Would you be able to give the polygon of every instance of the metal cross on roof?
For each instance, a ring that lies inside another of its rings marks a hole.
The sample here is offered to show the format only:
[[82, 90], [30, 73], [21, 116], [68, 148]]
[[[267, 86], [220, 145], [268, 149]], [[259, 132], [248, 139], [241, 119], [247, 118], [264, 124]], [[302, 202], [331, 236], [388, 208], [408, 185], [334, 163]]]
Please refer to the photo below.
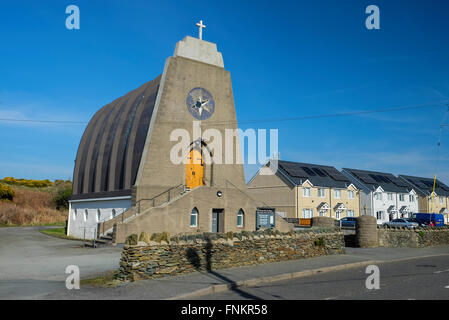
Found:
[[203, 22], [201, 19], [199, 23], [195, 23], [197, 24], [195, 25], [199, 27], [199, 39], [202, 40], [202, 29], [207, 27], [204, 24], [203, 26]]

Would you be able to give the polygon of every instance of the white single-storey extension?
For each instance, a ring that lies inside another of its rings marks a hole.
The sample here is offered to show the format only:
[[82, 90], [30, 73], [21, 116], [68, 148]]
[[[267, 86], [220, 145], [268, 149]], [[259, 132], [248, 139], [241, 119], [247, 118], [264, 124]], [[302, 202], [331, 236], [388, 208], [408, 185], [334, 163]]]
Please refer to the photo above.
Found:
[[[92, 239], [96, 238], [98, 223], [110, 220], [111, 219], [127, 210], [131, 207], [131, 196], [123, 196], [119, 197], [92, 199], [69, 200], [69, 216], [67, 228], [68, 230], [67, 234], [74, 237], [82, 239]], [[106, 233], [109, 230], [105, 230]]]

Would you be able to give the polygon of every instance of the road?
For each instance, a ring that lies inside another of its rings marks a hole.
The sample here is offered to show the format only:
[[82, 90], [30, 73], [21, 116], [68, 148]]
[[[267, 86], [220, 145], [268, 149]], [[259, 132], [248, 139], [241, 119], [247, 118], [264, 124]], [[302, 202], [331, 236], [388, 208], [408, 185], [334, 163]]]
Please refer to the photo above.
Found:
[[271, 300], [300, 299], [323, 299], [327, 300], [334, 299], [386, 299], [390, 300], [399, 299], [403, 300], [410, 299], [430, 299], [435, 300], [442, 299], [449, 300], [449, 256], [444, 256], [431, 257], [411, 259], [406, 261], [385, 263], [378, 265], [380, 273], [380, 289], [374, 289], [368, 290], [365, 285], [366, 280], [369, 274], [365, 273], [366, 267], [333, 272], [291, 280], [272, 283], [254, 287], [245, 287], [217, 294], [196, 297], [198, 299], [216, 300], [229, 299], [267, 299]]
[[68, 275], [64, 273], [68, 265], [77, 265], [80, 269], [81, 279], [89, 277], [118, 268], [122, 247], [84, 248], [82, 242], [57, 238], [43, 234], [39, 230], [44, 227], [28, 227], [26, 228], [0, 228], [0, 299], [35, 299], [51, 293], [55, 294], [60, 291], [67, 291], [65, 287], [65, 280]]

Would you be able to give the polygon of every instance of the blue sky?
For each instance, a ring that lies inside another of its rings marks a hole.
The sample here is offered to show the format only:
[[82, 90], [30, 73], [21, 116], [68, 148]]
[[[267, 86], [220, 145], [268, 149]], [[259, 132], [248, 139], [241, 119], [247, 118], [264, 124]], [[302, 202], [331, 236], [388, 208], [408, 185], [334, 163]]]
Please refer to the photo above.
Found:
[[[205, 1], [18, 1], [0, 2], [0, 118], [88, 121], [99, 108], [162, 73], [165, 59], [173, 53], [176, 42], [188, 35], [197, 36], [196, 22], [202, 19], [207, 27], [202, 38], [216, 43], [223, 55], [225, 66], [231, 73], [238, 121], [270, 119], [430, 104], [449, 99], [449, 33], [448, 1]], [[241, 129], [254, 128], [278, 129], [281, 159], [379, 171], [431, 177], [437, 171], [438, 177], [449, 184], [449, 130], [444, 131], [437, 165], [437, 143], [446, 107], [430, 107], [419, 109], [353, 116], [241, 125]], [[78, 144], [84, 130], [85, 125], [20, 123], [0, 121], [0, 178], [6, 176], [41, 179], [71, 179]], [[65, 7], [71, 4], [79, 6], [81, 13], [81, 29], [69, 31], [65, 27]], [[380, 7], [380, 30], [367, 30], [365, 26], [365, 9], [370, 3]], [[247, 179], [256, 171], [256, 166], [245, 166]]]

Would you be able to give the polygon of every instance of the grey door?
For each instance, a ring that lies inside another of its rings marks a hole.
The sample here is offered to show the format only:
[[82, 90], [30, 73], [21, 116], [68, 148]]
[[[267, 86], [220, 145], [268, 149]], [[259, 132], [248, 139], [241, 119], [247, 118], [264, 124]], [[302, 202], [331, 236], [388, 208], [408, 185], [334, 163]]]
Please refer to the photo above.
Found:
[[224, 227], [224, 210], [222, 209], [213, 209], [212, 212], [212, 232], [223, 232], [224, 230], [223, 225]]

